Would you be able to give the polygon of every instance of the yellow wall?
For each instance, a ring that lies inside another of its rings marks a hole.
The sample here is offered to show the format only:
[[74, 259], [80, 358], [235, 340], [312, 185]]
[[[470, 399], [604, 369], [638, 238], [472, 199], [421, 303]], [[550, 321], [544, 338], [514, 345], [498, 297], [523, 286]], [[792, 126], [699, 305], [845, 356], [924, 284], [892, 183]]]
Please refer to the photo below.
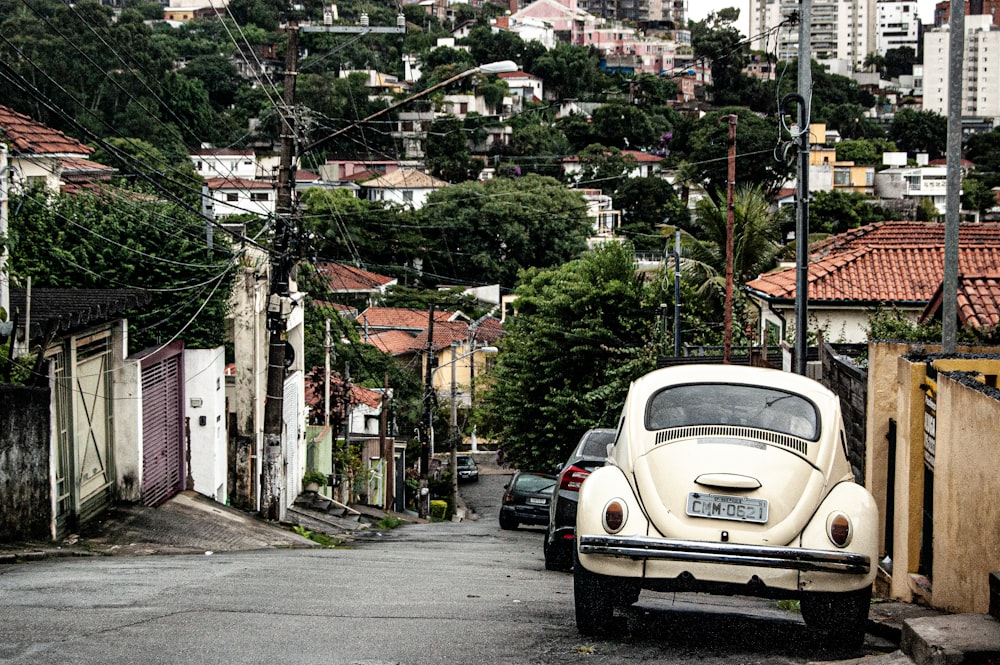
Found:
[[[890, 418], [897, 420], [896, 442], [892, 573], [887, 585], [889, 596], [906, 601], [919, 600], [951, 612], [985, 612], [988, 606], [988, 573], [1000, 568], [1000, 515], [1000, 505], [990, 499], [1000, 494], [1000, 438], [996, 434], [996, 424], [1000, 419], [1000, 401], [990, 393], [974, 390], [948, 377], [947, 372], [976, 372], [994, 376], [1000, 374], [1000, 355], [934, 358], [933, 364], [938, 373], [938, 382], [929, 380], [925, 360], [902, 358], [911, 348], [904, 343], [872, 342], [869, 347], [866, 483], [878, 503], [884, 534], [887, 502], [888, 428]], [[930, 581], [918, 576], [923, 514], [925, 395], [936, 387], [936, 446], [933, 517], [933, 568]], [[959, 353], [997, 354], [997, 347], [961, 348]], [[939, 353], [940, 346], [925, 345], [926, 353]]]
[[[933, 605], [949, 611], [983, 613], [989, 610], [989, 592], [988, 577], [991, 571], [1000, 569], [1000, 503], [996, 499], [1000, 489], [1000, 438], [996, 435], [1000, 404], [996, 397], [966, 386], [943, 373], [938, 376], [938, 420], [934, 490]], [[1000, 369], [1000, 359], [976, 362], [979, 370], [995, 375]], [[953, 417], [941, 418], [942, 413]]]

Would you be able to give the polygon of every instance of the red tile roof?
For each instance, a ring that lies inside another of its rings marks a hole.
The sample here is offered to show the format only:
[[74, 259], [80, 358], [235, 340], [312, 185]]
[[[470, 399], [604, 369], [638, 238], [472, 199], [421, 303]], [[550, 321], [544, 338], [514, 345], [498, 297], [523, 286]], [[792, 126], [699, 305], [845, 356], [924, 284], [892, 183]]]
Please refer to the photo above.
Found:
[[[894, 302], [927, 303], [931, 298], [943, 278], [944, 225], [936, 223], [906, 222], [881, 222], [840, 234], [813, 245], [810, 249], [808, 298], [810, 302], [850, 302], [871, 303]], [[966, 274], [989, 274], [1000, 271], [1000, 224], [962, 224], [959, 233], [959, 271]], [[795, 296], [796, 268], [791, 267], [763, 275], [748, 283], [747, 287], [769, 300], [793, 300]]]
[[[309, 410], [309, 422], [315, 424], [321, 424], [324, 420], [324, 413], [326, 402], [324, 396], [325, 382], [324, 367], [314, 367], [304, 377], [305, 391], [305, 402]], [[378, 409], [382, 400], [381, 392], [350, 383], [350, 405], [365, 405], [373, 409]], [[343, 408], [339, 398], [343, 395], [343, 381], [340, 376], [331, 373], [330, 380], [330, 406], [331, 414], [342, 414]]]
[[415, 339], [413, 335], [401, 330], [385, 330], [369, 336], [361, 341], [375, 346], [385, 353], [397, 356], [413, 353], [421, 348], [416, 346]]
[[67, 155], [88, 156], [95, 151], [78, 140], [66, 136], [63, 132], [51, 128], [5, 106], [0, 105], [0, 139], [6, 142], [14, 155]]
[[492, 317], [487, 317], [480, 320], [476, 328], [475, 337], [477, 342], [492, 344], [498, 341], [503, 335], [503, 324], [499, 319]]
[[327, 287], [329, 293], [360, 292], [374, 292], [397, 281], [393, 278], [370, 272], [350, 265], [331, 262], [317, 262], [316, 267], [317, 275]]
[[238, 189], [242, 190], [253, 189], [265, 189], [270, 190], [275, 189], [275, 182], [268, 180], [259, 180], [244, 178], [207, 178], [204, 182], [207, 187], [212, 190], [227, 189]]
[[[367, 325], [369, 330], [374, 329], [388, 330], [392, 329], [401, 330], [410, 330], [414, 332], [424, 331], [428, 324], [428, 310], [401, 308], [379, 307], [369, 307], [358, 316], [357, 320], [363, 326]], [[434, 310], [435, 327], [440, 322], [447, 322], [458, 313], [443, 310]]]
[[[996, 327], [1000, 322], [1000, 273], [995, 272], [987, 275], [973, 276], [959, 275], [957, 286], [957, 313], [959, 321], [963, 327], [982, 329]], [[940, 316], [943, 288], [943, 283], [937, 290], [920, 318], [921, 322]]]
[[[436, 351], [440, 350], [449, 346], [454, 342], [463, 343], [468, 341], [470, 336], [470, 326], [468, 322], [464, 321], [447, 321], [443, 322], [436, 322], [434, 328], [432, 349]], [[415, 346], [418, 348], [427, 349], [428, 335], [427, 330], [423, 330], [414, 340]]]

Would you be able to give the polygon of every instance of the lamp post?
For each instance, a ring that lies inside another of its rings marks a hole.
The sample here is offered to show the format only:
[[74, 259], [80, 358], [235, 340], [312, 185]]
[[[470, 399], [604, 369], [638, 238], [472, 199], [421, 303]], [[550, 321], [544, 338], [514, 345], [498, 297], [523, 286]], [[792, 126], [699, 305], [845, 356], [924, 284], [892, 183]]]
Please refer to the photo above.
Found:
[[336, 137], [360, 125], [368, 122], [382, 115], [400, 107], [414, 100], [421, 98], [454, 82], [477, 73], [492, 74], [515, 72], [519, 69], [515, 62], [508, 60], [487, 63], [468, 69], [408, 97], [392, 104], [364, 118], [342, 128], [307, 146], [304, 151], [311, 150], [320, 144]]
[[[458, 438], [457, 417], [457, 378], [456, 373], [457, 361], [473, 356], [477, 353], [492, 355], [498, 353], [498, 348], [490, 346], [478, 347], [460, 355], [457, 352], [459, 345], [456, 341], [450, 345], [451, 353], [451, 360], [433, 369], [431, 376], [433, 381], [434, 374], [446, 365], [451, 365], [451, 381], [450, 394], [451, 398], [450, 445], [450, 470], [452, 478], [452, 493], [456, 498], [458, 493], [457, 470], [457, 442]], [[432, 451], [434, 436], [432, 426], [430, 435]], [[470, 406], [472, 397], [470, 394]]]

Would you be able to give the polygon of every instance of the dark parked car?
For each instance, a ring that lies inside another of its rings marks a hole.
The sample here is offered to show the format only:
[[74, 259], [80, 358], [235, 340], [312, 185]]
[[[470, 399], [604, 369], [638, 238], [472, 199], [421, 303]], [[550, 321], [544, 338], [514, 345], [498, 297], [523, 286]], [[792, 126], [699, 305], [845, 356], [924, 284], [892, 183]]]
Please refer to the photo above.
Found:
[[479, 472], [478, 465], [474, 458], [470, 455], [458, 455], [456, 460], [457, 464], [457, 475], [459, 481], [478, 481], [479, 477]]
[[584, 433], [566, 463], [561, 466], [558, 476], [557, 487], [550, 505], [548, 519], [548, 527], [543, 546], [546, 570], [572, 570], [573, 560], [575, 526], [579, 489], [584, 479], [595, 469], [606, 464], [608, 446], [615, 441], [616, 429], [591, 429]]
[[556, 480], [554, 475], [528, 472], [516, 472], [510, 482], [506, 485], [499, 516], [500, 527], [506, 530], [515, 529], [521, 524], [545, 525], [548, 520], [549, 506]]

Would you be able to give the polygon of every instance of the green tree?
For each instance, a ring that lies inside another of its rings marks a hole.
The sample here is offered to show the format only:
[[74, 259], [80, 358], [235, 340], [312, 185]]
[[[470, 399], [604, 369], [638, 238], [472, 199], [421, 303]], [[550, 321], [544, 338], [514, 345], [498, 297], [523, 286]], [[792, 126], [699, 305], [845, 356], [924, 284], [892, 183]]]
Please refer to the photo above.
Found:
[[549, 270], [530, 271], [516, 291], [518, 315], [508, 320], [501, 348], [483, 404], [481, 416], [483, 429], [496, 437], [504, 464], [523, 469], [551, 470], [568, 455], [580, 435], [591, 426], [614, 426], [630, 382], [654, 367], [652, 339], [656, 310], [646, 299], [642, 278], [636, 274], [631, 247], [610, 242], [576, 260]]
[[608, 77], [599, 70], [600, 57], [596, 49], [566, 44], [561, 42], [555, 47], [538, 56], [530, 66], [525, 65], [525, 70], [543, 79], [546, 84], [546, 95], [560, 101], [566, 99], [591, 99], [599, 92], [607, 88]]
[[981, 178], [969, 177], [962, 180], [962, 189], [961, 202], [965, 209], [976, 211], [982, 214], [988, 209], [997, 205], [996, 195], [989, 186]]
[[463, 121], [455, 116], [446, 116], [435, 119], [430, 126], [425, 144], [426, 163], [433, 175], [451, 183], [463, 182], [476, 179], [484, 166], [483, 161], [471, 155]]
[[710, 190], [725, 191], [728, 175], [728, 148], [729, 144], [727, 116], [733, 114], [737, 116], [736, 137], [736, 182], [750, 186], [758, 186], [766, 194], [774, 192], [792, 172], [793, 164], [777, 161], [773, 156], [777, 127], [776, 120], [764, 119], [744, 108], [733, 107], [707, 114], [693, 124], [689, 141], [691, 155], [696, 156], [692, 162], [693, 176]]
[[711, 90], [715, 103], [721, 106], [739, 104], [743, 101], [740, 95], [747, 78], [743, 71], [749, 60], [750, 46], [733, 24], [739, 15], [739, 9], [729, 8], [709, 15], [705, 20], [691, 23], [691, 42], [695, 55], [700, 58], [706, 58], [711, 61], [712, 77]]
[[599, 189], [604, 193], [610, 195], [619, 187], [636, 167], [637, 163], [635, 158], [631, 155], [622, 153], [620, 149], [597, 144], [593, 144], [578, 153], [578, 157], [580, 165], [580, 171], [575, 177], [575, 182], [581, 187]]
[[535, 122], [518, 124], [513, 127], [510, 146], [510, 156], [525, 158], [516, 160], [519, 174], [535, 173], [559, 178], [563, 176], [562, 160], [569, 152], [569, 142], [563, 133], [543, 118], [538, 118]]
[[996, 128], [986, 133], [979, 133], [969, 136], [966, 142], [964, 156], [975, 164], [977, 172], [989, 174], [995, 180], [1000, 174], [1000, 129]]
[[582, 197], [556, 180], [532, 174], [518, 178], [495, 178], [483, 182], [471, 181], [440, 189], [431, 194], [418, 213], [418, 224], [425, 229], [423, 264], [425, 270], [434, 276], [464, 282], [471, 278], [482, 284], [498, 283], [508, 288], [516, 284], [520, 271], [530, 267], [548, 267], [561, 264], [579, 255], [585, 248], [592, 226]]
[[616, 207], [620, 209], [623, 217], [620, 232], [623, 236], [630, 240], [636, 249], [649, 250], [662, 250], [669, 239], [663, 235], [663, 224], [687, 226], [689, 218], [689, 212], [679, 199], [672, 186], [661, 178], [657, 177], [627, 178], [616, 190], [613, 198]]
[[836, 144], [836, 161], [850, 161], [860, 165], [878, 166], [882, 164], [882, 160], [884, 152], [893, 152], [897, 149], [893, 143], [884, 139], [859, 139], [842, 141]]
[[888, 131], [888, 138], [896, 144], [900, 150], [911, 154], [918, 153], [927, 153], [931, 159], [938, 159], [944, 155], [947, 141], [947, 118], [933, 111], [918, 111], [908, 108], [903, 108], [896, 113]]
[[594, 110], [592, 117], [595, 141], [617, 148], [638, 150], [652, 147], [660, 138], [646, 112], [636, 106], [614, 103], [603, 105]]
[[191, 347], [213, 347], [224, 343], [229, 299], [238, 260], [224, 234], [216, 232], [212, 250], [206, 247], [205, 220], [175, 205], [147, 201], [124, 192], [91, 195], [59, 196], [54, 199], [41, 190], [12, 200], [10, 226], [12, 279], [19, 282], [30, 276], [35, 287], [82, 288], [149, 288], [153, 301], [139, 312], [129, 314], [129, 346], [135, 351], [179, 336]]
[[844, 231], [891, 218], [877, 202], [857, 192], [827, 191], [818, 191], [812, 195], [809, 207], [809, 221], [810, 233], [823, 233], [836, 234]]

